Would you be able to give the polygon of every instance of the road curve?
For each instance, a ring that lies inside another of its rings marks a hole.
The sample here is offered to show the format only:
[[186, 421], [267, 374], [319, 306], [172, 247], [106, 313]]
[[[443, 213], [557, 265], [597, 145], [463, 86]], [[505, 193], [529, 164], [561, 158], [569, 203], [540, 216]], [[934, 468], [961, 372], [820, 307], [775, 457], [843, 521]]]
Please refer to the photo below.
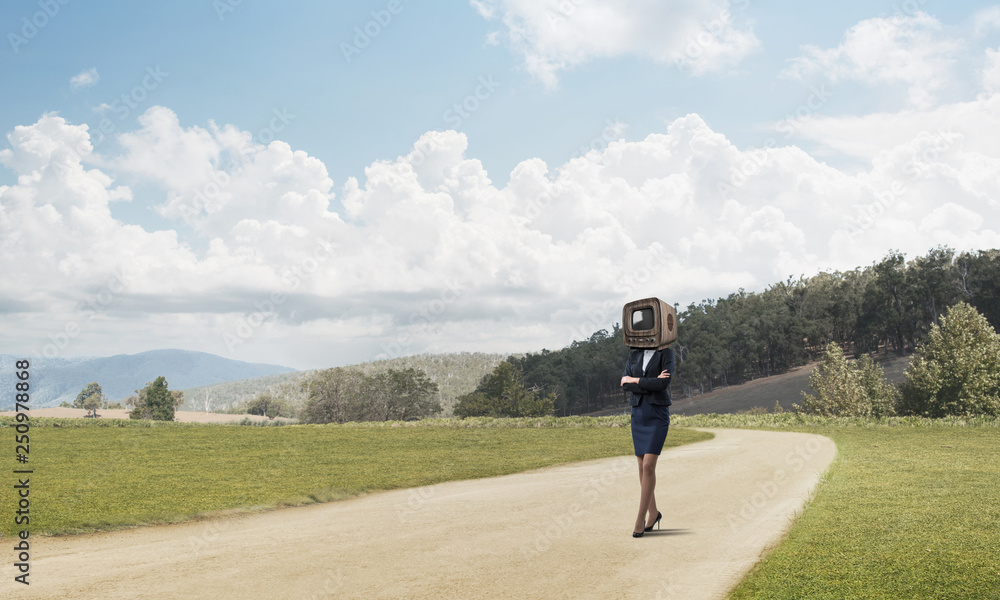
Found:
[[495, 478], [444, 483], [423, 488], [377, 493], [349, 500], [166, 526], [144, 527], [117, 532], [31, 539], [31, 586], [15, 584], [13, 560], [4, 560], [0, 598], [57, 599], [233, 598], [238, 599], [383, 598], [406, 599], [440, 598], [639, 599], [721, 599], [764, 552], [780, 540], [837, 453], [833, 442], [822, 436], [799, 433], [712, 429], [715, 439], [665, 451], [658, 465], [657, 499], [663, 516], [662, 529], [633, 540], [631, 534], [639, 492], [636, 460], [630, 456], [575, 463]]

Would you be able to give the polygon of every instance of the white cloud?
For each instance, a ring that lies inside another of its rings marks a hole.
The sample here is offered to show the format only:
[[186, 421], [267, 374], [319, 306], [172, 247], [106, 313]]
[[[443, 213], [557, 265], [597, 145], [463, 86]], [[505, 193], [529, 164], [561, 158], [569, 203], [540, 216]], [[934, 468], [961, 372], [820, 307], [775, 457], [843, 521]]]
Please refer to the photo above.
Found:
[[972, 18], [972, 32], [977, 37], [981, 37], [990, 33], [1000, 30], [1000, 6], [990, 6], [977, 11]]
[[470, 0], [470, 4], [474, 7], [481, 16], [486, 19], [492, 19], [495, 15], [495, 7], [490, 5], [488, 2], [479, 0]]
[[[948, 104], [925, 110], [905, 110], [894, 113], [883, 112], [857, 116], [823, 116], [816, 114], [797, 123], [797, 135], [812, 140], [837, 151], [867, 161], [874, 160], [878, 154], [893, 148], [906, 146], [921, 136], [937, 139], [936, 145], [950, 147], [959, 141], [963, 149], [987, 156], [1000, 156], [1000, 138], [996, 135], [1000, 128], [1000, 94], [984, 94], [971, 101]], [[929, 158], [933, 158], [933, 152], [929, 150]]]
[[70, 79], [70, 88], [75, 91], [76, 90], [83, 89], [95, 85], [99, 79], [99, 75], [96, 68], [91, 68], [81, 72]]
[[806, 81], [823, 78], [832, 82], [855, 80], [871, 85], [900, 84], [907, 86], [908, 103], [913, 107], [925, 108], [934, 104], [938, 93], [952, 81], [951, 72], [966, 46], [961, 38], [946, 29], [938, 19], [919, 11], [911, 16], [898, 15], [886, 18], [875, 18], [862, 21], [850, 28], [845, 34], [843, 42], [834, 48], [824, 49], [813, 46], [804, 47], [805, 55], [792, 60], [784, 75]]
[[162, 107], [153, 107], [138, 117], [142, 129], [120, 135], [119, 142], [127, 152], [110, 163], [114, 168], [157, 183], [167, 190], [167, 200], [156, 209], [163, 216], [180, 220], [195, 226], [206, 236], [230, 236], [238, 226], [243, 234], [268, 221], [275, 224], [268, 230], [278, 235], [275, 226], [281, 226], [284, 235], [296, 235], [294, 225], [301, 223], [309, 224], [308, 230], [318, 235], [338, 226], [339, 218], [328, 210], [333, 183], [322, 163], [301, 151], [293, 151], [285, 142], [275, 141], [266, 146], [253, 142], [251, 135], [230, 125], [220, 127], [210, 121], [209, 127], [182, 127], [173, 111]]
[[[629, 0], [613, 3], [599, 3], [576, 0], [470, 0], [480, 15], [488, 19], [501, 18], [504, 30], [503, 38], [523, 61], [526, 70], [549, 87], [556, 86], [560, 72], [596, 59], [624, 56], [636, 56], [679, 66], [699, 75], [733, 67], [758, 46], [759, 42], [740, 13], [746, 4], [735, 6], [727, 0], [696, 1], [692, 0]], [[497, 36], [492, 34], [490, 40], [496, 42]]]
[[986, 91], [993, 92], [1000, 91], [1000, 49], [985, 49], [985, 63], [982, 74], [982, 86]]
[[[72, 354], [147, 349], [143, 343], [189, 347], [245, 359], [318, 366], [356, 362], [381, 354], [455, 350], [523, 351], [559, 347], [616, 321], [623, 301], [650, 295], [686, 303], [825, 269], [864, 266], [894, 247], [915, 256], [942, 242], [963, 249], [999, 246], [1000, 151], [981, 145], [1000, 132], [1000, 123], [976, 120], [972, 109], [946, 146], [934, 135], [887, 137], [867, 169], [851, 174], [820, 163], [797, 147], [738, 148], [694, 114], [675, 120], [666, 130], [635, 141], [617, 141], [557, 166], [533, 157], [518, 164], [505, 187], [495, 187], [480, 161], [467, 156], [467, 137], [454, 131], [426, 132], [406, 155], [370, 164], [363, 177], [342, 185], [340, 214], [324, 163], [277, 140], [266, 146], [251, 144], [250, 134], [228, 125], [183, 126], [171, 110], [155, 106], [141, 115], [139, 129], [121, 136], [122, 154], [104, 159], [100, 170], [84, 166], [94, 160], [87, 129], [50, 114], [9, 134], [0, 162], [19, 176], [16, 185], [0, 188], [0, 267], [6, 281], [0, 305], [21, 307], [0, 317], [6, 336], [40, 350], [72, 320], [81, 332], [65, 352]], [[151, 232], [111, 217], [110, 202], [132, 195], [114, 179], [119, 173], [162, 188], [161, 216], [191, 225], [206, 249], [194, 251], [172, 230]], [[79, 310], [108, 289], [112, 298], [93, 320]], [[113, 284], [118, 272], [127, 283]]]

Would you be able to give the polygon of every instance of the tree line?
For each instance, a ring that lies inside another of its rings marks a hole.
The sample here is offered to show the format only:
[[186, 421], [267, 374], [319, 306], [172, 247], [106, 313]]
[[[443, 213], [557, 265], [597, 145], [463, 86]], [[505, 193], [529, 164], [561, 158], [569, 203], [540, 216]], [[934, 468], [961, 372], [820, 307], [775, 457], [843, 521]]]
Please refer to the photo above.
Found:
[[906, 354], [912, 352], [948, 307], [963, 301], [977, 310], [994, 326], [1000, 325], [1000, 250], [991, 250], [956, 254], [951, 248], [939, 247], [911, 261], [895, 251], [868, 267], [775, 283], [759, 294], [738, 292], [721, 299], [689, 306], [680, 316], [681, 338], [678, 343], [679, 380], [689, 393], [783, 372], [817, 357], [831, 341], [857, 355], [879, 351]]
[[[826, 272], [775, 283], [758, 293], [741, 290], [714, 300], [704, 300], [678, 312], [680, 337], [674, 346], [678, 366], [671, 386], [673, 394], [687, 396], [787, 371], [819, 357], [831, 342], [858, 356], [874, 352], [911, 353], [947, 308], [961, 301], [970, 305], [995, 327], [1000, 326], [1000, 249], [957, 254], [950, 248], [938, 247], [910, 261], [895, 250], [870, 266], [842, 272]], [[555, 415], [582, 414], [622, 403], [623, 395], [617, 386], [627, 353], [618, 323], [609, 330], [598, 331], [589, 338], [557, 351], [544, 351], [509, 360], [522, 369], [525, 386], [555, 395]]]

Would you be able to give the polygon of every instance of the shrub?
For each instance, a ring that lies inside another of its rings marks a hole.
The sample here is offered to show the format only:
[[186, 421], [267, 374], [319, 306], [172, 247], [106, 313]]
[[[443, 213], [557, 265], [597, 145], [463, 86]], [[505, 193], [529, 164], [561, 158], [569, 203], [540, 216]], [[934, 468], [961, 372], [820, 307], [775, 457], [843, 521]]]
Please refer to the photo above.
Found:
[[865, 354], [859, 358], [855, 366], [859, 375], [861, 387], [871, 406], [870, 416], [878, 418], [894, 415], [896, 411], [895, 407], [898, 401], [899, 395], [898, 389], [887, 381], [883, 368], [872, 360], [869, 355]]
[[485, 416], [490, 417], [538, 417], [551, 415], [554, 410], [555, 398], [553, 394], [542, 396], [538, 390], [525, 388], [523, 380], [523, 373], [520, 368], [506, 360], [495, 368], [494, 372], [485, 376], [475, 391], [460, 398], [454, 409], [454, 414], [461, 418]]
[[803, 393], [803, 404], [793, 406], [798, 412], [828, 416], [884, 417], [893, 414], [897, 393], [895, 388], [887, 382], [880, 366], [874, 363], [868, 355], [864, 355], [854, 364], [849, 364], [838, 344], [831, 343], [827, 347], [819, 364], [809, 378], [810, 385], [816, 394]]
[[931, 329], [925, 341], [917, 349], [916, 354], [905, 372], [905, 380], [901, 387], [902, 396], [899, 407], [900, 413], [928, 417], [988, 415], [993, 416], [1000, 415], [1000, 337], [984, 317], [968, 304], [960, 303], [949, 309]]

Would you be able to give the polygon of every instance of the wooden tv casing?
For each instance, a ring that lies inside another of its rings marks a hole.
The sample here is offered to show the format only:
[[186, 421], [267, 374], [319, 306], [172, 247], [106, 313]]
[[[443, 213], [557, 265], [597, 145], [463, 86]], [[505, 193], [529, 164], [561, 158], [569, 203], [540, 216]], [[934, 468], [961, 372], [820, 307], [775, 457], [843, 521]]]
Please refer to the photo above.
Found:
[[[653, 297], [630, 302], [624, 305], [622, 316], [622, 326], [624, 343], [631, 348], [650, 349], [660, 350], [667, 347], [677, 339], [677, 319], [674, 307], [657, 298]], [[652, 308], [654, 316], [654, 329], [637, 331], [632, 329], [631, 315], [636, 309]]]

